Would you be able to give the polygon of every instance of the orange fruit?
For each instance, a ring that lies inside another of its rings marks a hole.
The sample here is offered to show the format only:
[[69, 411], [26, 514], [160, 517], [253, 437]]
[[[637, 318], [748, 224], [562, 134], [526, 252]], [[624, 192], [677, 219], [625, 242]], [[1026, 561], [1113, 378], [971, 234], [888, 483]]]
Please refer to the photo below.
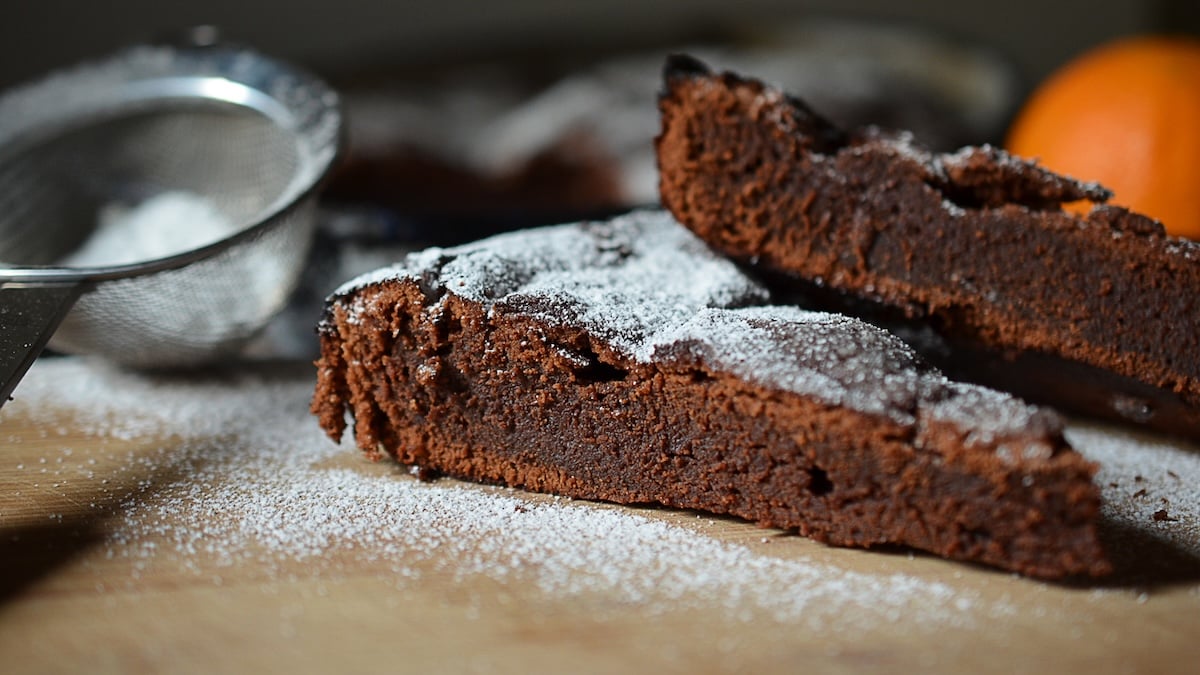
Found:
[[1200, 239], [1200, 40], [1161, 36], [1144, 36], [1124, 39], [1097, 47], [1072, 60], [1039, 85], [1016, 117], [1006, 143], [1011, 153], [1036, 159], [1048, 169], [1087, 181], [1096, 181], [1113, 191], [1112, 202], [1162, 221], [1170, 234]]

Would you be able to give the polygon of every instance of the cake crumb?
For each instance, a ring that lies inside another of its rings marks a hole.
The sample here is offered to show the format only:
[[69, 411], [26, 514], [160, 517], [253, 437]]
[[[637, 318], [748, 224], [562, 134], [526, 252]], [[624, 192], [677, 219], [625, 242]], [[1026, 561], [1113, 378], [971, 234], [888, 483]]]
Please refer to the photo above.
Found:
[[1162, 522], [1167, 521], [1172, 522], [1177, 519], [1170, 517], [1166, 509], [1160, 509], [1155, 511], [1152, 515], [1153, 520], [1156, 522]]

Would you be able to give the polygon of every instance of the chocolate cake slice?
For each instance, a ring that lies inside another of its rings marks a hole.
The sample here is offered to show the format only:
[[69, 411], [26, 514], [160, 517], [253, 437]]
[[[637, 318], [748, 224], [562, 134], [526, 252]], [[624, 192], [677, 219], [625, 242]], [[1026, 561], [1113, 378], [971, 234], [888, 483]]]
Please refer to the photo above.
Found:
[[898, 544], [1041, 577], [1105, 574], [1110, 568], [1096, 536], [1099, 495], [1091, 480], [1095, 467], [1066, 445], [1058, 416], [992, 390], [950, 381], [915, 355], [904, 343], [878, 328], [844, 316], [769, 305], [766, 290], [661, 211], [642, 211], [610, 221], [508, 233], [457, 248], [431, 249], [346, 285], [332, 296], [319, 330], [322, 352], [312, 409], [329, 435], [338, 440], [352, 414], [357, 445], [374, 459], [388, 455], [426, 475], [442, 474], [581, 498], [705, 510], [794, 531], [832, 544], [863, 547]]
[[[858, 313], [925, 335], [929, 355], [951, 374], [1010, 389], [1028, 399], [1200, 439], [1200, 245], [1166, 236], [1160, 223], [1104, 203], [1109, 195], [1103, 188], [1062, 177], [991, 147], [966, 148], [954, 154], [929, 154], [908, 135], [867, 128], [849, 133], [833, 126], [799, 101], [761, 82], [728, 73], [715, 73], [690, 57], [674, 57], [667, 63], [661, 104], [662, 128], [657, 144], [662, 202], [675, 216], [714, 248], [756, 269], [778, 289], [786, 287], [819, 306]], [[1098, 203], [1086, 217], [1064, 211], [1061, 205], [1083, 199]]]

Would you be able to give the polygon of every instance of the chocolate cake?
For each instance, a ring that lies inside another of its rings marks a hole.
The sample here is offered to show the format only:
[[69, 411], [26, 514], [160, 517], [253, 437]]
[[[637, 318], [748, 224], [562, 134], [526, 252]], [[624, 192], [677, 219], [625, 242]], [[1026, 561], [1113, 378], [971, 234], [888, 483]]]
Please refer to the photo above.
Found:
[[628, 504], [654, 504], [726, 514], [844, 546], [901, 545], [1041, 577], [1106, 574], [1110, 568], [1096, 536], [1100, 496], [1091, 481], [1095, 468], [1065, 443], [1058, 415], [986, 388], [949, 381], [893, 335], [850, 317], [769, 304], [768, 291], [661, 211], [641, 211], [609, 221], [514, 232], [456, 248], [427, 250], [345, 285], [331, 297], [319, 331], [322, 351], [312, 409], [331, 438], [340, 439], [351, 414], [357, 443], [371, 458], [390, 457], [426, 476], [441, 474], [576, 497]]
[[[869, 128], [848, 132], [833, 126], [799, 100], [755, 80], [713, 71], [692, 58], [675, 56], [667, 63], [660, 105], [663, 126], [657, 142], [662, 202], [678, 219], [716, 249], [754, 268], [779, 289], [784, 287], [821, 306], [897, 322], [909, 329], [926, 327], [935, 347], [928, 351], [953, 373], [1007, 388], [1032, 400], [1197, 438], [1200, 433], [1200, 244], [1166, 236], [1160, 223], [1103, 202], [1110, 196], [1104, 188], [1060, 176], [992, 147], [970, 147], [948, 155], [926, 152], [908, 135]], [[1083, 200], [1097, 203], [1087, 216], [1064, 211], [1063, 204]]]

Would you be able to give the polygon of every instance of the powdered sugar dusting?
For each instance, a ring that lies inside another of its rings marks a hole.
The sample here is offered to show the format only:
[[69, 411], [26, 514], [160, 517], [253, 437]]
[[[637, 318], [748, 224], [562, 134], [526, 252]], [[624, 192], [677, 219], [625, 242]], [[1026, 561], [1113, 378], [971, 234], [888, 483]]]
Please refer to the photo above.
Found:
[[767, 306], [728, 310], [703, 309], [681, 325], [668, 327], [654, 336], [647, 347], [660, 359], [666, 359], [682, 348], [706, 362], [723, 364], [741, 377], [799, 392], [820, 392], [827, 402], [879, 415], [891, 415], [903, 423], [913, 423], [922, 372], [916, 368], [914, 354], [902, 343], [881, 331], [865, 330], [856, 320], [840, 315], [806, 311], [795, 307]]
[[453, 249], [430, 249], [413, 255], [401, 264], [365, 275], [346, 284], [333, 297], [349, 310], [349, 321], [355, 322], [365, 305], [356, 290], [389, 279], [409, 279], [437, 292], [454, 293], [495, 310], [532, 316], [547, 325], [581, 326], [623, 356], [642, 362], [697, 361], [746, 379], [912, 425], [920, 413], [975, 429], [980, 443], [1029, 430], [1037, 418], [1037, 432], [1052, 429], [1056, 419], [1005, 395], [965, 386], [951, 387], [942, 375], [924, 365], [907, 345], [888, 333], [851, 317], [771, 305], [767, 290], [680, 225], [665, 211], [640, 211], [608, 222], [568, 225], [504, 234]]
[[65, 411], [76, 425], [104, 438], [172, 437], [169, 453], [146, 453], [131, 462], [183, 467], [179, 476], [129, 497], [119, 506], [104, 545], [110, 558], [130, 560], [134, 575], [164, 558], [183, 559], [202, 577], [219, 573], [222, 566], [250, 564], [269, 573], [284, 561], [306, 561], [319, 571], [322, 562], [342, 556], [385, 567], [400, 582], [419, 582], [430, 569], [460, 577], [483, 575], [503, 583], [523, 579], [556, 598], [595, 594], [654, 612], [713, 606], [786, 621], [802, 619], [812, 625], [838, 626], [852, 615], [861, 622], [962, 623], [968, 609], [1003, 614], [1012, 608], [944, 583], [901, 574], [864, 574], [807, 559], [778, 559], [678, 526], [610, 507], [445, 481], [426, 483], [401, 475], [380, 473], [375, 465], [331, 466], [330, 461], [356, 451], [328, 442], [306, 412], [313, 379], [308, 371], [185, 379], [134, 375], [76, 358], [38, 361], [24, 381], [19, 398], [0, 412], [0, 419], [17, 412], [48, 423]]
[[[513, 295], [528, 297], [549, 293], [574, 299], [571, 304], [606, 314], [593, 322], [599, 324], [611, 319], [624, 323], [626, 318], [609, 315], [624, 306], [629, 314], [642, 311], [651, 313], [643, 322], [648, 325], [669, 321], [673, 311], [689, 312], [703, 306], [735, 306], [766, 301], [767, 291], [711, 250], [664, 211], [641, 211], [606, 222], [552, 227], [503, 234], [451, 249], [432, 248], [410, 255], [404, 262], [366, 274], [344, 284], [333, 296], [345, 296], [362, 287], [389, 279], [425, 279], [468, 299], [488, 303]], [[625, 336], [625, 346], [631, 353], [639, 336]], [[622, 342], [622, 331], [613, 331], [612, 340]]]

